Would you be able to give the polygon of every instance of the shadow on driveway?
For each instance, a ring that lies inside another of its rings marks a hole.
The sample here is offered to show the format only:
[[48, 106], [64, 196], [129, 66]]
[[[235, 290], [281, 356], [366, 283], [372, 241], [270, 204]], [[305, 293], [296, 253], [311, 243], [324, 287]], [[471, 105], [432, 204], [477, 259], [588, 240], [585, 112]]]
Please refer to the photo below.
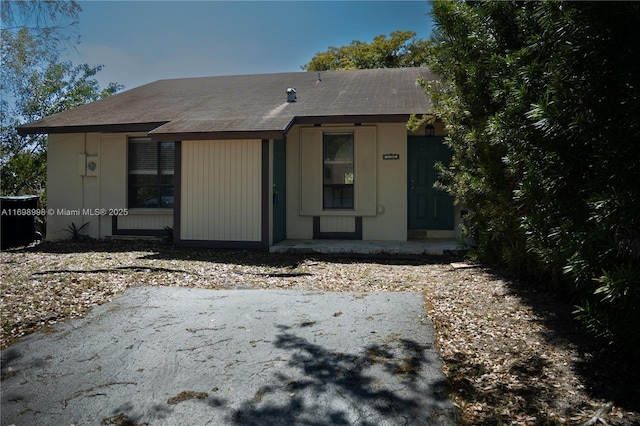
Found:
[[2, 352], [2, 424], [50, 425], [55, 424], [192, 425], [327, 425], [439, 425], [454, 424], [455, 411], [448, 397], [438, 352], [433, 348], [433, 332], [425, 314], [421, 293], [336, 293], [254, 290], [211, 290], [158, 287], [139, 287], [130, 289], [114, 301], [94, 309], [87, 317], [57, 325], [49, 334], [35, 333]]
[[[273, 346], [286, 350], [292, 354], [287, 364], [294, 370], [292, 375], [280, 372], [274, 373], [274, 384], [262, 387], [258, 392], [259, 398], [243, 402], [231, 418], [234, 424], [243, 425], [287, 424], [324, 425], [377, 425], [381, 419], [397, 419], [397, 424], [440, 424], [446, 421], [446, 382], [442, 379], [436, 379], [425, 386], [422, 375], [425, 368], [433, 368], [425, 355], [428, 348], [412, 340], [404, 339], [391, 343], [369, 345], [358, 355], [330, 351], [294, 334], [290, 327], [280, 325], [281, 332]], [[289, 400], [282, 405], [266, 403], [270, 396], [277, 397], [277, 393], [287, 393]], [[405, 387], [393, 389], [387, 386], [391, 380]], [[420, 394], [429, 395], [433, 402], [426, 401]]]

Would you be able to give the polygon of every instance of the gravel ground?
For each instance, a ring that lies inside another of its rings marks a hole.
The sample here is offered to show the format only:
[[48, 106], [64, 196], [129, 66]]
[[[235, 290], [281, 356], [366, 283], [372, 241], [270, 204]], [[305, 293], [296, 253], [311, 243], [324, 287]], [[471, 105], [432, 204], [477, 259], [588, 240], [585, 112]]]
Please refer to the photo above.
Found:
[[428, 313], [434, 324], [437, 342], [444, 361], [444, 372], [449, 380], [452, 400], [459, 407], [461, 424], [524, 425], [585, 424], [640, 425], [640, 374], [636, 366], [588, 339], [571, 317], [572, 308], [541, 289], [526, 286], [502, 272], [444, 257], [416, 259], [347, 259], [335, 257], [280, 255], [256, 252], [174, 249], [158, 243], [113, 242], [41, 243], [29, 248], [0, 252], [1, 274], [1, 347], [5, 348], [21, 336], [70, 318], [82, 316], [93, 306], [105, 303], [127, 288], [137, 285], [181, 286], [217, 289], [251, 288], [304, 289], [357, 292], [412, 291], [424, 293]]

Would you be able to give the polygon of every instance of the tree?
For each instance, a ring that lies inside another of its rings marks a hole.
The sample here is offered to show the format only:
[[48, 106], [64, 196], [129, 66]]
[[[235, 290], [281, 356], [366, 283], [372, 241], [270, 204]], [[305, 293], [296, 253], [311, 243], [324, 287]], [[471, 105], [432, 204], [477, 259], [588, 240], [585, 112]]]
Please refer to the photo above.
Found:
[[640, 67], [637, 62], [640, 35], [640, 5], [636, 3], [550, 2], [439, 2], [434, 2], [432, 14], [437, 25], [430, 65], [441, 78], [440, 82], [424, 82], [439, 114], [447, 124], [454, 161], [443, 173], [446, 188], [472, 211], [464, 220], [468, 231], [478, 244], [478, 255], [484, 260], [507, 265], [542, 282], [553, 283], [572, 295], [581, 307], [576, 311], [594, 333], [640, 351], [640, 151], [640, 122]]
[[19, 1], [3, 2], [1, 11], [3, 24], [1, 32], [2, 41], [1, 50], [3, 67], [0, 82], [3, 96], [0, 104], [1, 120], [0, 175], [2, 195], [43, 194], [46, 178], [46, 137], [39, 135], [24, 137], [17, 135], [16, 126], [110, 95], [121, 89], [119, 85], [112, 83], [102, 90], [94, 77], [103, 67], [84, 64], [75, 67], [69, 62], [59, 62], [59, 53], [74, 45], [73, 27], [77, 22], [80, 6], [74, 1], [49, 1], [43, 2]]
[[387, 35], [379, 35], [370, 43], [354, 40], [349, 45], [338, 47], [331, 46], [326, 52], [319, 52], [306, 64], [301, 67], [303, 70], [314, 71], [360, 69], [391, 68], [425, 66], [429, 42], [416, 38], [416, 33], [412, 31], [393, 31], [387, 39]]

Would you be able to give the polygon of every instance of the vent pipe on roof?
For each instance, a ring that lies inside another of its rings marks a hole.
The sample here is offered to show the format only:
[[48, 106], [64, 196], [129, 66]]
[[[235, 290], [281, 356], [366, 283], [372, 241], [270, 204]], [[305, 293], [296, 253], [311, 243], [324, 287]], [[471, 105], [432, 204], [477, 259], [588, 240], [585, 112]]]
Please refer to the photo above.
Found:
[[287, 102], [292, 103], [290, 102], [295, 102], [297, 101], [296, 90], [295, 88], [287, 88], [286, 92], [287, 94]]

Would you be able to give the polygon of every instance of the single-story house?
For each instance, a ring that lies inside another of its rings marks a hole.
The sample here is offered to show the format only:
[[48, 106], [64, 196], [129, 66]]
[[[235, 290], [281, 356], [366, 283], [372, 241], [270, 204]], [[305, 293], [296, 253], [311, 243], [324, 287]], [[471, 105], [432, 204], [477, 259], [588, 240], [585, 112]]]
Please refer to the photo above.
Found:
[[18, 127], [19, 134], [48, 134], [47, 240], [66, 238], [69, 225], [89, 224], [82, 230], [95, 239], [126, 235], [162, 236], [170, 226], [176, 246], [224, 248], [267, 248], [284, 239], [339, 239], [405, 241], [412, 238], [456, 238], [461, 212], [447, 193], [434, 188], [436, 161], [449, 161], [450, 153], [443, 143], [444, 127], [439, 121], [412, 134], [405, 126], [410, 114], [431, 113], [431, 102], [416, 80], [434, 78], [427, 68], [389, 69], [284, 73], [161, 80]]

